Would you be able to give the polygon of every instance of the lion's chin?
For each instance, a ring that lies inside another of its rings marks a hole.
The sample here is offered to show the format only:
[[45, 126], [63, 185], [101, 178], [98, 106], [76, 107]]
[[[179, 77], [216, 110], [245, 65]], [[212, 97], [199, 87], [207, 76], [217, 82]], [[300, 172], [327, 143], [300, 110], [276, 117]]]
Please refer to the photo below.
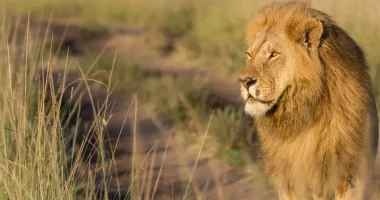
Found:
[[259, 102], [255, 101], [257, 102], [247, 102], [244, 109], [247, 114], [254, 118], [257, 118], [262, 116], [266, 114], [271, 108], [271, 106], [267, 104]]

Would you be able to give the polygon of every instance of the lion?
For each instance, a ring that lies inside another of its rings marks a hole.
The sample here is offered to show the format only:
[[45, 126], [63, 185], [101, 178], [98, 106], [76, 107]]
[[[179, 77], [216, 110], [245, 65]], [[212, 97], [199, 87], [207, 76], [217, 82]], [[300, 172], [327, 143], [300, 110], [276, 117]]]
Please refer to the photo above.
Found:
[[281, 200], [304, 199], [348, 199], [361, 200], [373, 199], [374, 187], [374, 165], [378, 141], [378, 120], [369, 71], [365, 56], [356, 42], [326, 14], [311, 7], [308, 3], [299, 2], [272, 3], [260, 10], [249, 25], [247, 33], [248, 50], [246, 52], [246, 65], [239, 78], [241, 89], [241, 95], [245, 103], [244, 108], [245, 112], [254, 118], [267, 175], [275, 187]]

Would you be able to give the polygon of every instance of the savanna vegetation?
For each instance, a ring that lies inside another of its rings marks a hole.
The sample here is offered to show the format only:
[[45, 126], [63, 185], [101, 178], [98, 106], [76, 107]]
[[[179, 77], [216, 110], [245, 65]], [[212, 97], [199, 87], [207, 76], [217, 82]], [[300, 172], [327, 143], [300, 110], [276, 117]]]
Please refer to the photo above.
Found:
[[[224, 100], [213, 91], [221, 82], [204, 81], [201, 77], [222, 80], [232, 85], [237, 84], [237, 76], [245, 63], [245, 32], [247, 24], [256, 11], [269, 2], [262, 0], [239, 0], [235, 1], [221, 0], [160, 0], [154, 1], [120, 0], [1, 0], [0, 5], [0, 71], [1, 95], [0, 104], [0, 199], [82, 199], [108, 198], [104, 195], [98, 195], [96, 189], [100, 183], [105, 195], [110, 182], [107, 178], [102, 179], [101, 183], [94, 176], [94, 171], [85, 165], [89, 160], [81, 161], [78, 155], [85, 154], [88, 144], [71, 145], [66, 136], [68, 131], [76, 137], [81, 130], [81, 125], [67, 126], [66, 120], [73, 120], [80, 125], [81, 121], [74, 110], [66, 110], [61, 106], [66, 100], [62, 92], [66, 87], [52, 87], [54, 71], [77, 72], [85, 90], [89, 90], [94, 82], [100, 84], [108, 98], [112, 93], [121, 94], [130, 99], [131, 107], [142, 104], [149, 114], [158, 119], [164, 118], [170, 122], [170, 127], [183, 142], [186, 151], [202, 151], [209, 155], [222, 159], [255, 179], [254, 186], [265, 192], [270, 191], [262, 174], [260, 160], [254, 132], [250, 127], [251, 122], [235, 101]], [[331, 15], [359, 44], [366, 54], [371, 71], [374, 92], [379, 106], [380, 102], [380, 27], [378, 21], [380, 17], [380, 4], [375, 0], [333, 0], [312, 1], [313, 6]], [[101, 105], [95, 105], [95, 100], [90, 98], [94, 119], [86, 130], [95, 133], [96, 153], [98, 159], [95, 167], [103, 177], [109, 176], [111, 170], [104, 166], [107, 157], [101, 137], [107, 123], [107, 100]], [[79, 53], [75, 53], [72, 45], [64, 46], [64, 34], [53, 35], [44, 29], [42, 23], [31, 23], [32, 19], [37, 22], [45, 20], [51, 23], [69, 23], [89, 35], [81, 36], [83, 40], [78, 42]], [[115, 41], [108, 50], [104, 50], [104, 38], [114, 37], [116, 29], [135, 30], [139, 36]], [[147, 66], [169, 66], [173, 73], [166, 73], [160, 68], [158, 73], [147, 70]], [[131, 186], [128, 190], [133, 199], [141, 199], [141, 191]], [[42, 68], [48, 72], [36, 78]], [[239, 94], [225, 90], [226, 96]]]

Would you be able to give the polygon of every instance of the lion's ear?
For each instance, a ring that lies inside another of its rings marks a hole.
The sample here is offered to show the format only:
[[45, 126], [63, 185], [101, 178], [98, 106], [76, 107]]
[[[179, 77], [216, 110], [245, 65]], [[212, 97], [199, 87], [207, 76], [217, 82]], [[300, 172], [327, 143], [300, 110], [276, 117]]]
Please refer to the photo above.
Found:
[[323, 31], [323, 27], [322, 23], [318, 20], [314, 18], [310, 18], [302, 21], [297, 27], [295, 31], [296, 31], [296, 35], [298, 35], [299, 41], [303, 43], [306, 47], [307, 45], [308, 50], [313, 50], [319, 47], [320, 43], [320, 41]]

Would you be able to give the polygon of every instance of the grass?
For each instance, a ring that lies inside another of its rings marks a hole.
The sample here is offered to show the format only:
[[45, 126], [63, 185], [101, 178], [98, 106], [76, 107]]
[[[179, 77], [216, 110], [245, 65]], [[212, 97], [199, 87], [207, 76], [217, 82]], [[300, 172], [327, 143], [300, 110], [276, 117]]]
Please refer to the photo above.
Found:
[[[49, 53], [49, 47], [41, 49], [40, 44], [27, 37], [19, 38], [21, 42], [21, 56], [15, 53], [17, 44], [10, 42], [9, 25], [0, 19], [1, 27], [1, 69], [0, 83], [5, 86], [0, 101], [0, 140], [1, 144], [0, 165], [0, 199], [57, 199], [76, 199], [79, 190], [84, 199], [93, 199], [97, 195], [94, 190], [95, 186], [94, 172], [83, 169], [79, 163], [66, 163], [74, 156], [65, 152], [64, 128], [60, 122], [59, 94], [46, 89], [49, 80], [45, 83], [32, 82], [34, 73], [28, 73], [40, 65], [48, 66], [54, 69], [59, 62], [68, 68], [75, 64], [71, 58], [57, 57]], [[103, 30], [114, 24], [130, 27], [144, 27], [155, 34], [150, 35], [155, 50], [166, 58], [180, 57], [182, 63], [195, 62], [223, 77], [235, 78], [244, 65], [245, 50], [244, 35], [246, 25], [256, 11], [268, 2], [261, 0], [257, 1], [243, 0], [232, 1], [224, 0], [212, 0], [208, 1], [196, 0], [181, 0], [177, 1], [161, 0], [148, 2], [136, 0], [16, 0], [2, 0], [1, 16], [26, 15], [65, 18], [71, 18], [82, 27], [93, 30]], [[85, 72], [91, 67], [92, 78], [105, 83], [108, 88], [118, 83], [114, 92], [133, 94], [138, 91], [139, 100], [153, 114], [169, 116], [175, 130], [187, 140], [189, 149], [198, 148], [199, 141], [207, 127], [207, 136], [202, 151], [211, 151], [235, 166], [253, 171], [254, 177], [260, 177], [260, 167], [257, 144], [252, 142], [250, 129], [245, 116], [239, 109], [227, 106], [216, 109], [210, 105], [209, 90], [201, 85], [189, 85], [187, 81], [178, 77], [168, 76], [149, 77], [140, 67], [146, 63], [136, 60], [114, 59], [113, 55], [106, 55], [93, 64], [95, 57], [91, 55], [79, 61], [79, 65]], [[356, 40], [366, 53], [373, 80], [373, 88], [379, 106], [380, 104], [380, 62], [378, 56], [380, 52], [380, 34], [378, 23], [380, 5], [376, 0], [358, 1], [351, 0], [347, 1], [340, 0], [332, 1], [313, 1], [314, 6], [330, 14]], [[102, 123], [106, 111], [102, 110], [92, 127], [98, 138], [97, 154], [100, 158], [96, 168], [106, 177], [109, 172], [104, 163], [103, 141], [99, 139], [104, 130]], [[44, 101], [45, 96], [57, 95], [58, 99], [48, 111]], [[75, 178], [74, 172], [89, 177], [88, 182], [82, 185]], [[161, 54], [167, 45], [173, 45], [174, 49], [168, 54]], [[138, 187], [131, 189], [134, 195], [140, 196]], [[77, 149], [84, 152], [85, 144], [80, 144]], [[109, 185], [108, 179], [104, 179], [103, 186]], [[211, 124], [207, 123], [211, 114], [213, 119]], [[21, 66], [16, 72], [13, 66]], [[265, 190], [270, 190], [263, 183]], [[77, 170], [71, 171], [67, 166]], [[266, 183], [265, 179], [258, 182]], [[112, 78], [108, 75], [112, 71]], [[73, 131], [77, 133], [76, 126]]]
[[[74, 126], [68, 127], [63, 119], [70, 120], [70, 117], [61, 118], [65, 108], [60, 106], [63, 102], [64, 85], [53, 87], [52, 70], [56, 68], [55, 62], [57, 58], [49, 48], [43, 49], [42, 42], [34, 38], [27, 28], [23, 35], [11, 34], [8, 21], [1, 20], [0, 33], [1, 43], [0, 52], [2, 53], [0, 58], [1, 68], [0, 82], [3, 88], [0, 98], [0, 141], [1, 145], [0, 152], [0, 199], [96, 199], [100, 194], [94, 190], [96, 185], [104, 185], [104, 193], [107, 193], [109, 179], [105, 178], [111, 173], [104, 162], [105, 156], [103, 136], [105, 124], [100, 122], [106, 117], [106, 105], [99, 105], [101, 110], [95, 110], [96, 105], [92, 105], [95, 119], [87, 131], [93, 133], [93, 140], [95, 147], [92, 152], [98, 157], [96, 170], [101, 170], [96, 174], [101, 174], [104, 178], [102, 183], [95, 183], [93, 171], [86, 169], [87, 159], [83, 163], [80, 158], [89, 146], [90, 136], [80, 144], [68, 144], [79, 135], [79, 118]], [[69, 68], [70, 59], [66, 58], [63, 67], [65, 71]], [[82, 181], [83, 177], [90, 177], [84, 185]], [[40, 74], [41, 67], [48, 72]], [[68, 110], [68, 115], [72, 116], [73, 110]], [[88, 88], [88, 84], [85, 80], [84, 86]], [[83, 81], [86, 75], [82, 73]], [[63, 79], [68, 78], [64, 75]]]
[[0, 169], [0, 199], [50, 199], [60, 197], [63, 199], [75, 199], [74, 195], [76, 190], [73, 183], [77, 180], [68, 177], [65, 168], [67, 162], [62, 137], [62, 131], [58, 114], [59, 107], [53, 105], [49, 113], [47, 104], [45, 106], [44, 97], [51, 94], [47, 87], [47, 81], [36, 82], [31, 74], [35, 71], [35, 66], [32, 59], [34, 56], [31, 51], [33, 44], [25, 36], [24, 49], [19, 56], [15, 56], [13, 47], [5, 37], [6, 25], [2, 24], [1, 36], [1, 51], [3, 56], [1, 58], [2, 72], [0, 77], [0, 81], [3, 86], [0, 100], [1, 104], [0, 109], [1, 114], [0, 119], [0, 133], [1, 151], [0, 158], [1, 162]]

